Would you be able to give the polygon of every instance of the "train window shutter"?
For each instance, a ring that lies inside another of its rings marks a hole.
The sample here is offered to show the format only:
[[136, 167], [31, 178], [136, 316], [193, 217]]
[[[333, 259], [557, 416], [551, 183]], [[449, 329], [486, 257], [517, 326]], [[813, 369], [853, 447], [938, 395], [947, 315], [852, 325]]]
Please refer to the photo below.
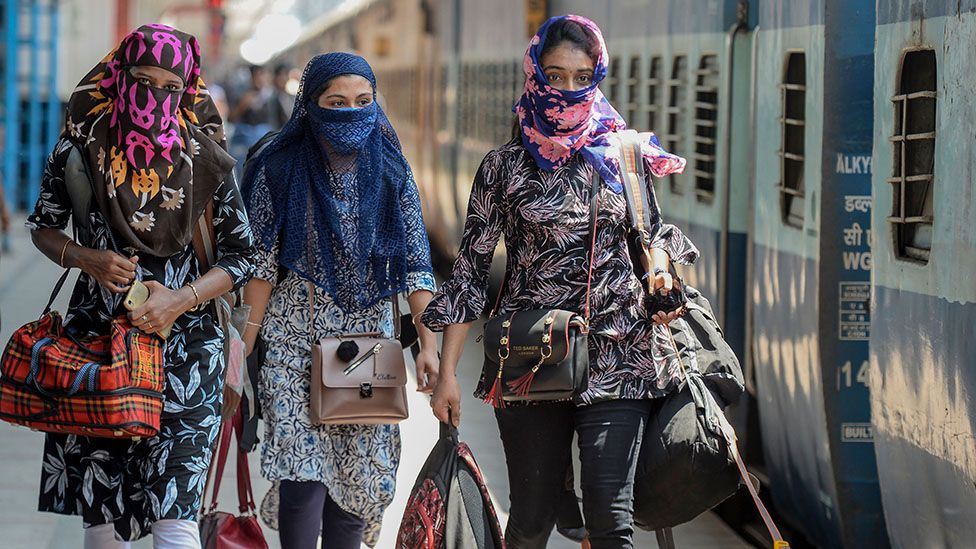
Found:
[[646, 108], [646, 130], [657, 132], [659, 129], [657, 125], [658, 121], [659, 104], [661, 85], [661, 56], [655, 56], [650, 59], [648, 70], [648, 78], [646, 82], [647, 89]]
[[779, 119], [781, 129], [780, 166], [780, 180], [779, 184], [781, 216], [784, 223], [798, 228], [803, 226], [804, 216], [805, 192], [803, 179], [805, 158], [805, 117], [806, 69], [804, 52], [788, 52], [784, 66], [783, 82], [780, 86], [782, 115]]
[[638, 111], [641, 101], [640, 92], [641, 70], [641, 56], [635, 55], [630, 58], [626, 84], [626, 102], [624, 106], [626, 114], [625, 120], [630, 124], [634, 124], [638, 119]]
[[930, 49], [905, 52], [902, 62], [897, 93], [892, 99], [894, 110], [894, 134], [890, 139], [894, 149], [893, 176], [888, 181], [892, 186], [893, 200], [892, 212], [888, 219], [894, 236], [896, 252], [899, 258], [924, 263], [928, 262], [932, 244], [935, 144], [936, 136], [937, 68], [935, 52]]
[[607, 83], [607, 91], [606, 95], [612, 104], [620, 105], [620, 101], [619, 90], [622, 88], [621, 83], [622, 79], [620, 69], [620, 56], [612, 56], [610, 63], [607, 76], [605, 80]]
[[695, 115], [695, 130], [694, 139], [695, 143], [693, 156], [694, 160], [695, 194], [698, 201], [708, 203], [714, 199], [715, 185], [719, 89], [719, 75], [718, 58], [713, 53], [701, 56], [698, 69], [694, 72], [696, 76], [694, 109]]
[[[684, 119], [686, 98], [687, 60], [684, 55], [675, 55], [672, 61], [671, 73], [668, 82], [667, 130], [665, 138], [667, 151], [681, 156], [682, 152], [681, 141], [685, 135], [685, 123]], [[681, 177], [673, 173], [668, 179], [670, 189], [673, 194], [682, 194]]]

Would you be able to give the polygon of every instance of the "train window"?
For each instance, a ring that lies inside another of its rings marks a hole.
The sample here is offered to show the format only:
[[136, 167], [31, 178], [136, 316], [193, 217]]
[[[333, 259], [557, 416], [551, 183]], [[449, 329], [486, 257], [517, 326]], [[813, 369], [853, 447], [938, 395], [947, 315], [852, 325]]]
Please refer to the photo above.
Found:
[[611, 103], [619, 105], [618, 89], [620, 89], [619, 82], [621, 81], [620, 74], [620, 57], [613, 57], [611, 60], [608, 74], [606, 79], [608, 86], [606, 95]]
[[647, 85], [647, 95], [645, 107], [647, 113], [646, 120], [646, 130], [658, 132], [657, 126], [658, 104], [660, 89], [660, 78], [661, 58], [656, 56], [651, 58], [649, 67]]
[[805, 153], [805, 77], [806, 69], [804, 52], [789, 52], [786, 57], [783, 80], [781, 86], [781, 104], [782, 116], [778, 119], [781, 125], [780, 180], [779, 184], [781, 215], [784, 224], [802, 228], [804, 216], [805, 193], [803, 177]]
[[635, 124], [637, 120], [640, 101], [639, 95], [640, 91], [639, 85], [641, 76], [641, 58], [638, 56], [633, 56], [630, 61], [627, 80], [626, 103], [626, 116], [625, 120], [630, 124]]
[[906, 52], [902, 62], [897, 94], [892, 99], [894, 110], [894, 134], [890, 139], [894, 148], [893, 177], [889, 179], [893, 193], [893, 210], [888, 219], [892, 227], [898, 257], [924, 263], [928, 262], [932, 243], [935, 141], [936, 133], [937, 67], [935, 52], [931, 49]]
[[[678, 55], [673, 58], [671, 70], [671, 76], [668, 82], [668, 105], [666, 109], [667, 117], [667, 134], [665, 138], [667, 145], [667, 151], [681, 155], [680, 141], [684, 135], [684, 114], [686, 98], [687, 58], [683, 55]], [[683, 191], [681, 187], [680, 178], [672, 174], [669, 179], [671, 193], [682, 195]]]
[[696, 72], [695, 99], [695, 148], [694, 152], [695, 166], [695, 191], [697, 199], [702, 202], [710, 202], [714, 199], [716, 163], [719, 86], [719, 76], [718, 57], [713, 54], [702, 55]]

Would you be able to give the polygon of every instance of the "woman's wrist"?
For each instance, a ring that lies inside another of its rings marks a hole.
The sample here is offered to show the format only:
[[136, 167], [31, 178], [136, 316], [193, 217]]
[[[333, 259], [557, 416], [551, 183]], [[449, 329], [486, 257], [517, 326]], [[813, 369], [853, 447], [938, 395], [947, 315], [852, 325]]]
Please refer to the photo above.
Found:
[[184, 286], [175, 291], [175, 292], [180, 299], [180, 308], [185, 312], [192, 310], [197, 306], [197, 299], [195, 294], [188, 286]]

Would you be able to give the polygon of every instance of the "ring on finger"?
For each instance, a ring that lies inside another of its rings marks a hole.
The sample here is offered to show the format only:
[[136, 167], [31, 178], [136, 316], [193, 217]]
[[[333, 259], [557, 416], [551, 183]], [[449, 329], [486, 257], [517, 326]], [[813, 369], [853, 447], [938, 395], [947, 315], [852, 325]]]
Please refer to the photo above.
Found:
[[148, 318], [147, 315], [143, 315], [142, 314], [141, 319], [143, 322], [148, 322]]
[[154, 328], [151, 322], [147, 322], [147, 324], [150, 330], [154, 330]]

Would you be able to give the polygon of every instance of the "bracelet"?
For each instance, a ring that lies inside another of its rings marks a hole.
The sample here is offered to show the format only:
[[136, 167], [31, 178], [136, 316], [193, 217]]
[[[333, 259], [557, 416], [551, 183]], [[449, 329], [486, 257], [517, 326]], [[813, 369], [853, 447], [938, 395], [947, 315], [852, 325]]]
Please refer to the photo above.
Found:
[[653, 275], [656, 276], [660, 274], [663, 274], [668, 271], [659, 267], [655, 267], [653, 270]]
[[62, 268], [65, 268], [64, 260], [65, 258], [65, 253], [67, 248], [69, 244], [73, 242], [70, 238], [64, 243], [64, 244], [60, 253], [60, 257], [59, 264]]
[[195, 305], [189, 310], [194, 311], [199, 309], [201, 304], [200, 299], [198, 292], [193, 284], [188, 282], [186, 286], [190, 288], [195, 298]]
[[247, 322], [246, 320], [246, 325], [255, 327], [260, 328], [263, 326], [259, 323], [252, 322], [248, 320]]

